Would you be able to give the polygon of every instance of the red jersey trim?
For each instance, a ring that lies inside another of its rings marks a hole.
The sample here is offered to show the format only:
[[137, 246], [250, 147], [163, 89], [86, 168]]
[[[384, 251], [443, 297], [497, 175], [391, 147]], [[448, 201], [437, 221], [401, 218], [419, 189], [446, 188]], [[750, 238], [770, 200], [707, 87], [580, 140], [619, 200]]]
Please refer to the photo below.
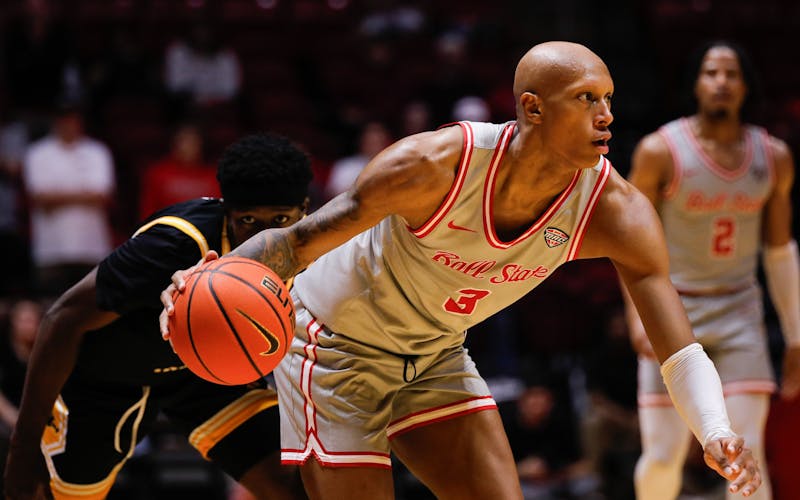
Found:
[[706, 165], [710, 170], [723, 179], [727, 181], [732, 181], [741, 177], [749, 170], [753, 157], [753, 145], [751, 137], [746, 128], [743, 127], [745, 139], [745, 153], [742, 162], [736, 169], [732, 170], [726, 169], [717, 163], [705, 152], [697, 139], [691, 129], [687, 118], [682, 118], [680, 122], [681, 127], [688, 137], [691, 143]]
[[605, 158], [603, 158], [603, 164], [599, 175], [583, 213], [580, 221], [575, 231], [574, 238], [567, 256], [566, 261], [574, 260], [577, 256], [581, 248], [583, 240], [592, 217], [601, 193], [607, 182], [611, 169], [611, 163]]
[[421, 226], [415, 230], [408, 228], [416, 237], [422, 238], [428, 235], [441, 221], [454, 204], [462, 188], [465, 181], [472, 155], [474, 144], [474, 133], [471, 126], [465, 122], [457, 122], [456, 124], [461, 126], [463, 132], [462, 153], [455, 180], [447, 196], [440, 206], [428, 220]]
[[318, 334], [324, 328], [323, 324], [318, 323], [314, 317], [305, 328], [308, 335], [308, 342], [303, 348], [305, 356], [302, 362], [300, 380], [300, 386], [304, 396], [304, 413], [306, 417], [306, 431], [307, 437], [311, 435], [317, 427], [316, 416], [316, 407], [312, 399], [311, 382], [314, 367], [317, 363], [316, 350], [318, 343]]
[[485, 180], [483, 202], [484, 209], [483, 218], [484, 232], [488, 243], [494, 248], [507, 249], [522, 242], [538, 231], [547, 223], [563, 204], [577, 184], [582, 172], [578, 169], [567, 187], [542, 215], [522, 234], [511, 242], [504, 242], [498, 237], [493, 224], [493, 213], [492, 196], [495, 187], [498, 167], [506, 150], [516, 123], [508, 126], [495, 153]]
[[480, 396], [427, 409], [409, 414], [390, 423], [387, 428], [387, 437], [391, 439], [406, 432], [431, 424], [444, 421], [480, 411], [492, 409], [497, 409], [497, 404], [491, 396]]
[[497, 238], [493, 225], [491, 196], [494, 191], [496, 180], [497, 169], [503, 157], [510, 142], [511, 134], [514, 130], [515, 124], [511, 125], [507, 125], [502, 134], [499, 142], [494, 151], [484, 183], [484, 188], [483, 203], [484, 209], [483, 220], [484, 232], [489, 243], [493, 246], [499, 248], [507, 248], [511, 245], [506, 245]]
[[677, 147], [672, 139], [665, 129], [660, 129], [658, 132], [661, 137], [665, 140], [673, 160], [673, 174], [670, 182], [663, 191], [662, 195], [666, 201], [674, 197], [678, 192], [683, 174], [683, 167]]
[[313, 455], [320, 464], [331, 467], [374, 467], [391, 469], [390, 455], [384, 453], [374, 452], [338, 452], [328, 451], [318, 433], [317, 417], [316, 407], [313, 401], [311, 389], [311, 382], [314, 367], [317, 363], [316, 350], [318, 343], [318, 336], [325, 326], [313, 318], [305, 328], [309, 339], [303, 349], [306, 356], [302, 363], [300, 378], [300, 387], [304, 397], [304, 406], [306, 441], [304, 449], [291, 449], [285, 448], [281, 450], [281, 462], [285, 464], [303, 464]]
[[770, 185], [775, 186], [777, 176], [775, 170], [774, 158], [770, 144], [770, 140], [768, 132], [764, 129], [759, 127], [757, 130], [761, 139], [761, 143], [763, 148], [768, 172]]
[[318, 436], [314, 433], [304, 449], [281, 449], [281, 464], [301, 465], [307, 462], [309, 458], [314, 457], [321, 465], [334, 468], [355, 467], [367, 467], [391, 469], [391, 459], [388, 453], [355, 451], [343, 452], [335, 452], [326, 450], [319, 441]]
[[[723, 384], [723, 397], [745, 394], [770, 394], [775, 392], [777, 388], [776, 384], [770, 380], [744, 380], [742, 381], [729, 382]], [[666, 407], [670, 407], [674, 405], [668, 394], [664, 393], [640, 393], [636, 396], [639, 408]]]

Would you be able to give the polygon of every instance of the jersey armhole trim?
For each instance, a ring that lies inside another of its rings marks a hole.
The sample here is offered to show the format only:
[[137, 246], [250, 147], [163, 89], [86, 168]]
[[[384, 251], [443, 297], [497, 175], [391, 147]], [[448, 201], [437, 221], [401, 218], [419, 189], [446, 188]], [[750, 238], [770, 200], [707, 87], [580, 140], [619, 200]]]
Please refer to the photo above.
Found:
[[766, 162], [770, 185], [775, 186], [777, 177], [774, 157], [770, 143], [770, 137], [768, 133], [764, 128], [758, 127], [758, 132], [761, 137], [761, 142], [764, 149], [764, 155]]
[[164, 216], [156, 219], [139, 228], [132, 237], [133, 238], [156, 225], [166, 225], [177, 229], [192, 238], [198, 245], [200, 253], [202, 259], [210, 249], [206, 239], [200, 230], [195, 226], [186, 220], [175, 216]]
[[607, 182], [611, 169], [610, 162], [604, 158], [604, 163], [589, 199], [580, 221], [576, 229], [572, 245], [567, 255], [566, 261], [575, 260], [581, 248], [583, 240], [601, 193]]
[[672, 177], [669, 184], [663, 190], [662, 195], [666, 201], [674, 197], [677, 193], [683, 173], [683, 169], [678, 152], [677, 146], [667, 132], [667, 131], [662, 128], [657, 132], [663, 139], [666, 143], [672, 159], [673, 168]]
[[462, 128], [463, 136], [461, 157], [455, 179], [447, 196], [440, 206], [428, 220], [421, 226], [415, 230], [409, 227], [412, 234], [418, 238], [422, 238], [428, 235], [438, 224], [452, 207], [463, 186], [471, 160], [474, 143], [474, 133], [470, 124], [466, 122], [455, 122]]

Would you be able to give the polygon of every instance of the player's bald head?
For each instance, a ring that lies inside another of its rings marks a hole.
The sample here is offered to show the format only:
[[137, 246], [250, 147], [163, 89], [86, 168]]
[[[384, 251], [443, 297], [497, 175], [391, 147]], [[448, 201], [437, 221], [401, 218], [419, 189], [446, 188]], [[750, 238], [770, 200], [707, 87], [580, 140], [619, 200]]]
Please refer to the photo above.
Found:
[[556, 41], [539, 44], [530, 49], [520, 60], [516, 69], [513, 89], [515, 98], [518, 103], [523, 92], [533, 92], [543, 96], [574, 81], [588, 72], [602, 72], [608, 75], [608, 69], [600, 57], [586, 47], [576, 43]]

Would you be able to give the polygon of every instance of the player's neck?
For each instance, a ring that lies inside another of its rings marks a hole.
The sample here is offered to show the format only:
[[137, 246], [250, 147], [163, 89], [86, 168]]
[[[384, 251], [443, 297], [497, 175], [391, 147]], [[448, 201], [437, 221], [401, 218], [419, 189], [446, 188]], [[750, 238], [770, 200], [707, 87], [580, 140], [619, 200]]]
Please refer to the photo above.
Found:
[[689, 118], [690, 126], [694, 134], [699, 138], [708, 139], [724, 144], [734, 144], [739, 142], [742, 138], [742, 123], [738, 116], [734, 115], [724, 116], [713, 116], [709, 114], [700, 112]]

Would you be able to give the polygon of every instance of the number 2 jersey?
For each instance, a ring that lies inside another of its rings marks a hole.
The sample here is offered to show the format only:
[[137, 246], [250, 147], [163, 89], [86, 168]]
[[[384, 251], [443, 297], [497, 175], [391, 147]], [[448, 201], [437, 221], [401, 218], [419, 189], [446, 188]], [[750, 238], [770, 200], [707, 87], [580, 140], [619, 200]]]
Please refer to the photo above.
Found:
[[504, 124], [459, 122], [463, 135], [462, 154], [452, 187], [436, 212], [419, 228], [410, 228], [402, 217], [391, 216], [318, 259], [295, 279], [294, 291], [308, 311], [334, 332], [394, 354], [430, 354], [463, 342], [465, 330], [516, 301], [548, 277], [561, 264], [576, 258], [592, 214], [612, 167], [602, 156], [595, 167], [577, 171], [568, 186], [534, 222], [529, 228], [512, 241], [502, 241], [493, 227], [493, 194], [499, 166], [516, 131], [515, 121]]
[[665, 140], [672, 155], [674, 167], [673, 179], [664, 191], [660, 211], [669, 249], [671, 279], [680, 292], [698, 294], [740, 290], [756, 284], [757, 259], [761, 240], [762, 209], [774, 185], [774, 174], [768, 136], [764, 129], [753, 126], [743, 126], [744, 154], [741, 163], [733, 170], [723, 168], [705, 153], [690, 128], [688, 119], [682, 118], [666, 124], [659, 129], [659, 133]]

